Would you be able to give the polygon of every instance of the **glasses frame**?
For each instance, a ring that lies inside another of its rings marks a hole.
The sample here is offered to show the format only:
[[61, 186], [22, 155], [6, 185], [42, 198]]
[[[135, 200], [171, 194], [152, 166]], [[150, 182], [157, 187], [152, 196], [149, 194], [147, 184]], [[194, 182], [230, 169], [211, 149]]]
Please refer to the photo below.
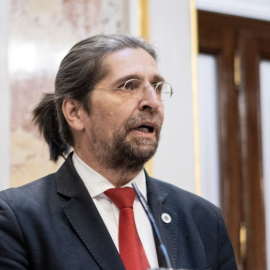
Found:
[[[139, 99], [143, 97], [146, 92], [146, 88], [150, 87], [151, 85], [155, 90], [157, 94], [158, 90], [158, 86], [160, 86], [160, 84], [164, 84], [164, 83], [169, 86], [170, 92], [166, 92], [171, 95], [166, 99], [161, 99], [161, 93], [160, 98], [158, 97], [161, 101], [167, 101], [171, 98], [173, 94], [173, 90], [171, 85], [165, 81], [162, 81], [157, 83], [151, 84], [147, 84], [143, 82], [143, 81], [139, 79], [133, 78], [128, 80], [124, 83], [123, 87], [117, 87], [112, 89], [114, 90], [128, 90], [124, 88], [129, 82], [133, 81], [137, 81], [141, 82], [142, 85], [144, 85], [143, 90], [143, 94], [139, 97], [133, 98], [135, 99]], [[129, 91], [125, 91], [127, 92]]]

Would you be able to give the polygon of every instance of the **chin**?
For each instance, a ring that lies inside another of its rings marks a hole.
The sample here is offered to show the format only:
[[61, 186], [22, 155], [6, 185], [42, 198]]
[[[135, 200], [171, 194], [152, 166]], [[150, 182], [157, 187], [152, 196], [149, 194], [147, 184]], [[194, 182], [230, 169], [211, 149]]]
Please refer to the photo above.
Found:
[[109, 156], [107, 154], [104, 164], [106, 163], [106, 167], [128, 171], [136, 172], [142, 169], [145, 163], [152, 158], [156, 151], [158, 146], [159, 137], [149, 138], [129, 138], [121, 136], [117, 136], [119, 137], [115, 137], [113, 146], [110, 147]]
[[[156, 138], [150, 138], [152, 139], [146, 138], [139, 138], [141, 139], [136, 139], [130, 142], [129, 141], [130, 146], [136, 154], [137, 153], [141, 153], [142, 156], [147, 156], [155, 153], [158, 146], [158, 139]], [[152, 157], [151, 155], [150, 159]]]
[[146, 163], [149, 159], [151, 159], [155, 153], [157, 149], [157, 144], [153, 145], [145, 145], [137, 146], [133, 148], [133, 154], [138, 158], [146, 159]]

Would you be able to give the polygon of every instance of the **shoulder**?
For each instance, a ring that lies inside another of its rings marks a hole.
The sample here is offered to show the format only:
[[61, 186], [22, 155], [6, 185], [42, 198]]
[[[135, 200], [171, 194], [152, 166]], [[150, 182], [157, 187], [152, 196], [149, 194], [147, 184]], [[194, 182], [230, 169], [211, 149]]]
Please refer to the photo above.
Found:
[[168, 197], [179, 200], [183, 203], [188, 204], [194, 204], [199, 203], [204, 205], [205, 204], [209, 206], [210, 205], [215, 207], [213, 204], [201, 197], [195, 194], [175, 186], [171, 184], [161, 180], [150, 177], [147, 177], [147, 181], [148, 185], [149, 186], [157, 192], [160, 193], [166, 193], [170, 196]]
[[49, 195], [55, 187], [55, 174], [51, 174], [44, 177], [22, 186], [15, 188], [11, 188], [0, 192], [0, 204], [7, 205], [12, 208], [15, 207], [23, 208], [29, 205], [37, 205], [39, 202], [46, 201]]
[[75, 170], [72, 164], [71, 154], [62, 165], [56, 173], [53, 173], [22, 186], [15, 188], [11, 188], [0, 192], [0, 202], [5, 202], [11, 206], [18, 206], [19, 208], [23, 207], [27, 208], [27, 206], [32, 205], [36, 205], [46, 203], [56, 195], [58, 190], [58, 182], [62, 183], [62, 186], [66, 186], [68, 182], [68, 178], [75, 179], [74, 172]]
[[147, 177], [148, 190], [153, 193], [161, 197], [164, 197], [164, 203], [171, 206], [175, 211], [184, 213], [189, 216], [191, 216], [195, 219], [205, 218], [206, 214], [210, 219], [211, 215], [214, 220], [220, 217], [220, 209], [212, 203], [197, 195], [187, 191], [168, 183], [151, 177]]

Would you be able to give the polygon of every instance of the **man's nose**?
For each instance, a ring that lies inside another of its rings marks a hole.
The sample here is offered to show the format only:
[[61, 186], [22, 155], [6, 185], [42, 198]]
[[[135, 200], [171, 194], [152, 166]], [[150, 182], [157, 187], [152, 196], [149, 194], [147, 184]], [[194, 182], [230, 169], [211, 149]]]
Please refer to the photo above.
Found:
[[144, 90], [144, 94], [140, 101], [139, 105], [139, 109], [142, 110], [144, 110], [157, 111], [160, 106], [162, 105], [162, 101], [159, 98], [154, 87], [151, 85], [147, 85]]

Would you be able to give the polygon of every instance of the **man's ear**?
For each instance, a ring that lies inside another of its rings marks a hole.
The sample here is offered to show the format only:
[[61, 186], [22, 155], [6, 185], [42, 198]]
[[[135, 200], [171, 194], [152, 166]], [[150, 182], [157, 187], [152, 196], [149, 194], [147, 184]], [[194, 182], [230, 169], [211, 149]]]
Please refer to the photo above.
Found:
[[72, 129], [79, 131], [84, 129], [83, 115], [84, 111], [82, 104], [78, 101], [73, 99], [65, 99], [62, 104], [62, 110], [66, 120]]

